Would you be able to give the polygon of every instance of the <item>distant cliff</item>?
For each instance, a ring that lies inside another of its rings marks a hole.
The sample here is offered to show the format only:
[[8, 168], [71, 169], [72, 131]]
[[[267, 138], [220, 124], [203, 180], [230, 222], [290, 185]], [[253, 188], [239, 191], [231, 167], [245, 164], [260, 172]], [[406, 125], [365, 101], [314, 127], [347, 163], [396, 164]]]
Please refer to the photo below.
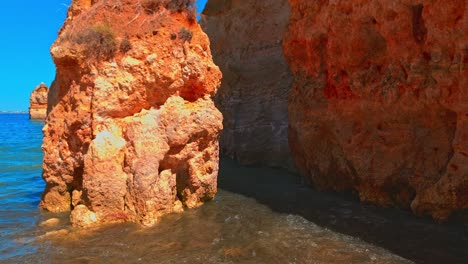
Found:
[[36, 87], [31, 94], [30, 98], [29, 115], [30, 119], [45, 120], [47, 113], [48, 90], [48, 87], [43, 83], [42, 83]]

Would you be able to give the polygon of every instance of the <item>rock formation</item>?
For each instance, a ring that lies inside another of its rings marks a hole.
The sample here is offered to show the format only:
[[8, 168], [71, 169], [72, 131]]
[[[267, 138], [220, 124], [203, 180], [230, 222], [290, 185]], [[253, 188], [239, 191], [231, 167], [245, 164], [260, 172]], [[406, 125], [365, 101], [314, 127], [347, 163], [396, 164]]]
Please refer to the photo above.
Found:
[[431, 214], [435, 219], [445, 220], [454, 210], [468, 210], [468, 1], [458, 0], [392, 0], [320, 1], [290, 0], [291, 12], [289, 29], [284, 42], [284, 50], [296, 79], [289, 99], [290, 145], [297, 164], [302, 174], [314, 184], [322, 189], [343, 190], [355, 190], [363, 201], [368, 201], [383, 205], [397, 205], [410, 208], [418, 214]]
[[293, 164], [288, 147], [288, 127], [287, 104], [288, 93], [292, 84], [292, 74], [282, 52], [282, 40], [287, 27], [289, 16], [289, 6], [287, 0], [265, 1], [246, 0], [242, 1], [210, 0], [204, 10], [201, 25], [210, 38], [214, 61], [220, 68], [223, 74], [223, 80], [220, 88], [215, 98], [215, 103], [224, 116], [224, 128], [220, 140], [220, 149], [222, 153], [236, 159], [244, 164], [264, 164], [291, 168]]
[[30, 99], [29, 115], [30, 119], [45, 120], [47, 113], [48, 87], [43, 83], [42, 83], [36, 87], [31, 94]]
[[216, 108], [212, 100], [220, 83], [221, 74], [218, 68], [212, 61], [208, 38], [203, 32], [188, 8], [191, 1], [126, 0], [122, 1], [100, 0], [74, 0], [69, 10], [67, 19], [51, 51], [57, 70], [56, 78], [51, 88], [49, 99], [49, 116], [45, 125], [43, 177], [47, 184], [40, 207], [53, 212], [71, 211], [71, 221], [75, 226], [84, 226], [108, 222], [133, 221], [148, 225], [154, 224], [160, 216], [172, 212], [195, 207], [213, 198], [217, 190], [218, 156], [218, 139], [222, 124], [222, 115]]

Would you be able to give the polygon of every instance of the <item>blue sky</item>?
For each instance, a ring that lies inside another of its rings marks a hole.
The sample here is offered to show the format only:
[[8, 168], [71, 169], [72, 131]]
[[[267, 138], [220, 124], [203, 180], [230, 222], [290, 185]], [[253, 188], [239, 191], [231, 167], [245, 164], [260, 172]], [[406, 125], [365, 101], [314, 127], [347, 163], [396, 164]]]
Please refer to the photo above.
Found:
[[[24, 0], [22, 1], [5, 1], [0, 9], [0, 20], [2, 40], [0, 40], [0, 77], [2, 84], [0, 99], [0, 111], [27, 111], [29, 104], [29, 97], [31, 92], [35, 86], [42, 82], [50, 85], [55, 76], [55, 67], [50, 56], [49, 50], [56, 37], [59, 30], [65, 18], [67, 9], [72, 0], [45, 0], [41, 1], [33, 0]], [[199, 13], [205, 5], [207, 0], [196, 0]]]

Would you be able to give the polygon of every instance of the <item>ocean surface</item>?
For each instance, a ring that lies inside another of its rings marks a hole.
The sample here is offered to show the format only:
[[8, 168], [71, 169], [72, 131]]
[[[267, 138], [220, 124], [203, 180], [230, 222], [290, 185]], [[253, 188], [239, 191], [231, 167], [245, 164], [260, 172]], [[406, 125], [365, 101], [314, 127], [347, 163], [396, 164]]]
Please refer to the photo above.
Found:
[[0, 226], [0, 260], [11, 258], [33, 252], [36, 246], [26, 244], [18, 245], [18, 239], [30, 239], [37, 222], [40, 217], [38, 210], [38, 202], [40, 199], [42, 191], [45, 185], [41, 178], [42, 165], [41, 164], [43, 155], [41, 150], [42, 138], [42, 129], [43, 123], [36, 121], [30, 121], [28, 114], [0, 114]]
[[[52, 214], [39, 211], [38, 206], [44, 185], [41, 177], [42, 145], [42, 123], [28, 120], [28, 114], [0, 114], [0, 199], [0, 263], [357, 263], [432, 263], [455, 263], [466, 260], [463, 255], [465, 238], [464, 229], [441, 226], [428, 221], [416, 219], [404, 212], [386, 213], [381, 214], [358, 203], [326, 194], [318, 193], [304, 187], [296, 176], [286, 175], [280, 170], [242, 167], [228, 161], [221, 162], [220, 189], [216, 199], [200, 208], [166, 216], [154, 227], [146, 228], [130, 223], [109, 225], [90, 229], [71, 228], [67, 214]], [[428, 236], [441, 241], [444, 245], [423, 244]], [[408, 239], [422, 240], [421, 244], [405, 244]], [[410, 253], [392, 246], [392, 242], [407, 248]], [[377, 235], [378, 240], [373, 240], [365, 234], [370, 232]], [[420, 228], [422, 233], [410, 233], [413, 228]], [[400, 228], [404, 232], [398, 237], [391, 236], [398, 233]], [[344, 226], [345, 233], [336, 231]], [[457, 245], [445, 244], [445, 239]], [[379, 229], [390, 229], [380, 234]], [[387, 238], [389, 243], [380, 243]], [[396, 215], [398, 221], [391, 220]], [[427, 248], [432, 256], [427, 256]], [[301, 201], [306, 203], [303, 209]]]

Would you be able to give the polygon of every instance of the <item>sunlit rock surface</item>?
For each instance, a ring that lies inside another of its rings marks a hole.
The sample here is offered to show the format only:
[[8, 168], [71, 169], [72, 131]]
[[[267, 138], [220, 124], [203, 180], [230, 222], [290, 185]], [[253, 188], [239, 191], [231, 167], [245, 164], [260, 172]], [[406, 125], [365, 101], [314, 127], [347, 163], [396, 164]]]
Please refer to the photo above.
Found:
[[218, 139], [222, 124], [222, 115], [216, 108], [212, 100], [220, 83], [221, 73], [212, 61], [208, 38], [183, 5], [151, 5], [151, 1], [128, 0], [124, 1], [101, 0], [97, 1], [73, 1], [64, 25], [51, 51], [57, 70], [56, 78], [51, 88], [49, 99], [49, 114], [44, 130], [44, 152], [43, 177], [47, 184], [40, 207], [53, 212], [71, 211], [71, 220], [74, 225], [87, 226], [107, 222], [133, 221], [148, 225], [154, 224], [161, 215], [199, 206], [204, 202], [213, 198], [217, 192], [218, 154]]
[[284, 50], [295, 76], [295, 82], [289, 99], [290, 143], [293, 155], [302, 174], [315, 185], [324, 189], [356, 191], [362, 200], [384, 205], [396, 205], [410, 208], [418, 214], [429, 214], [437, 219], [444, 220], [454, 211], [468, 209], [468, 28], [468, 1], [452, 0], [419, 1], [413, 0], [398, 1], [394, 0], [320, 1], [290, 0], [291, 10], [290, 24], [284, 43]]
[[224, 129], [221, 134], [220, 143], [220, 149], [222, 153], [235, 159], [244, 164], [260, 164], [292, 168], [293, 164], [288, 145], [288, 117], [287, 113], [288, 93], [292, 85], [292, 74], [282, 52], [282, 40], [287, 27], [289, 16], [289, 6], [287, 0], [272, 1], [261, 1], [247, 0], [243, 1], [209, 0], [203, 13], [201, 23], [204, 30], [210, 38], [214, 61], [220, 68], [223, 73], [223, 80], [220, 88], [215, 98], [215, 103], [224, 116]]
[[46, 118], [47, 114], [47, 108], [48, 86], [43, 83], [42, 83], [36, 87], [31, 94], [30, 98], [29, 115], [30, 119], [44, 120]]

